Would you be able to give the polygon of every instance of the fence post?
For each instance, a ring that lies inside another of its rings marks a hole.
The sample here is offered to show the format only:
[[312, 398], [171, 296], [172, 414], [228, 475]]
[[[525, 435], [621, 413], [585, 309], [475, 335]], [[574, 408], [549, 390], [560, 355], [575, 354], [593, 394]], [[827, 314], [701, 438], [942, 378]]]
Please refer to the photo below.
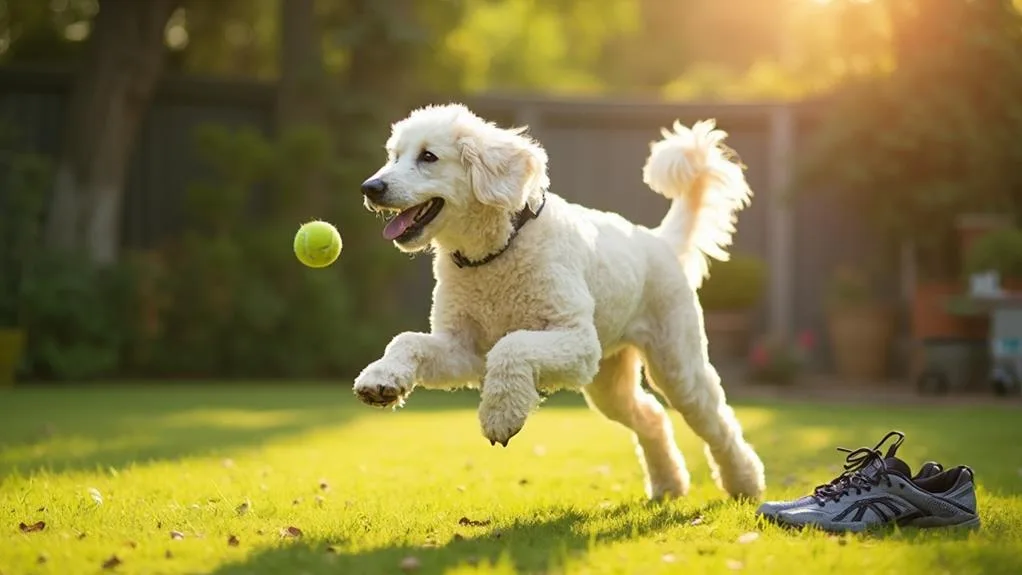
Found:
[[795, 130], [795, 121], [792, 105], [782, 104], [772, 108], [769, 121], [769, 184], [767, 230], [767, 259], [769, 272], [768, 325], [772, 334], [783, 337], [791, 335], [793, 318], [794, 252], [794, 216], [788, 196], [790, 188]]

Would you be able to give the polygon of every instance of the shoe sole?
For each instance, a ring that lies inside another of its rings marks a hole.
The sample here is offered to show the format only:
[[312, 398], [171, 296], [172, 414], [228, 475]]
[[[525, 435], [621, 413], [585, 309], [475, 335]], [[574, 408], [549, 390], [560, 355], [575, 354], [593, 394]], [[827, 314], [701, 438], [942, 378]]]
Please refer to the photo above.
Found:
[[980, 518], [976, 516], [949, 523], [947, 519], [936, 517], [924, 517], [915, 519], [899, 524], [894, 523], [874, 524], [855, 524], [838, 526], [834, 525], [826, 525], [817, 523], [797, 524], [785, 522], [782, 518], [774, 516], [769, 519], [780, 526], [800, 530], [816, 528], [831, 533], [861, 533], [871, 531], [879, 531], [892, 530], [896, 527], [901, 528], [969, 530], [981, 528]]

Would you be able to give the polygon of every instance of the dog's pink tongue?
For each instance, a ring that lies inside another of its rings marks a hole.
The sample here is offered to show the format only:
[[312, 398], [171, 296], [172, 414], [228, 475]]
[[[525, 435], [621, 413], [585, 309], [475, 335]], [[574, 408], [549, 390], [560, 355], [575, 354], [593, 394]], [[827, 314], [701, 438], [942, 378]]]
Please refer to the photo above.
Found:
[[414, 221], [414, 215], [417, 209], [409, 209], [400, 213], [387, 223], [383, 231], [383, 237], [388, 240], [394, 240], [403, 234], [407, 229], [413, 225]]

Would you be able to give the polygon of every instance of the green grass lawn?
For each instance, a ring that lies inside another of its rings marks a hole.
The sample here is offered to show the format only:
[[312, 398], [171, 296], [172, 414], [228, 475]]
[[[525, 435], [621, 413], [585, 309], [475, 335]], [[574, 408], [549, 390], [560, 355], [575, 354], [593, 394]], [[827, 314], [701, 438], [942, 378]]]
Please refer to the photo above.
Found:
[[[385, 413], [359, 405], [346, 387], [277, 386], [98, 388], [53, 388], [0, 393], [0, 571], [3, 575], [103, 573], [330, 574], [400, 573], [403, 560], [415, 564], [419, 573], [800, 573], [850, 572], [911, 574], [1022, 573], [1022, 410], [1019, 406], [944, 408], [757, 403], [739, 405], [739, 416], [767, 466], [770, 498], [795, 497], [837, 474], [842, 457], [833, 447], [872, 444], [893, 427], [909, 435], [901, 454], [915, 468], [925, 459], [972, 466], [977, 472], [983, 526], [978, 532], [909, 531], [838, 538], [817, 532], [792, 532], [756, 522], [753, 504], [729, 502], [711, 482], [699, 442], [676, 416], [677, 433], [694, 478], [688, 498], [664, 504], [650, 504], [643, 499], [641, 473], [627, 432], [587, 410], [577, 396], [559, 394], [544, 407], [506, 449], [492, 446], [480, 435], [474, 409], [478, 395], [417, 392], [403, 411]], [[41, 531], [23, 532], [18, 524], [46, 523]]]

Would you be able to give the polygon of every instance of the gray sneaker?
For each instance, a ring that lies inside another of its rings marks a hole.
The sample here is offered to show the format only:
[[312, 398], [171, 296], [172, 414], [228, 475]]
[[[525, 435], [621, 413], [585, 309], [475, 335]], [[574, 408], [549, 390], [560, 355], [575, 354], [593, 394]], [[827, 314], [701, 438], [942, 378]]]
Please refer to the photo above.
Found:
[[878, 450], [862, 450], [862, 462], [846, 479], [814, 494], [812, 503], [778, 512], [774, 518], [781, 524], [797, 527], [815, 526], [827, 531], [861, 531], [871, 528], [892, 525], [916, 527], [978, 527], [980, 522], [977, 512], [974, 477], [972, 470], [964, 465], [921, 479], [911, 479], [909, 467], [898, 458], [883, 458]]
[[[845, 484], [860, 464], [861, 452], [865, 449], [878, 452], [891, 437], [899, 438], [889, 449], [884, 458], [893, 458], [904, 439], [904, 435], [899, 432], [890, 432], [875, 446], [870, 450], [862, 448], [855, 450], [840, 447], [836, 450], [851, 454], [846, 458], [845, 471], [840, 475], [828, 483], [816, 487], [811, 495], [804, 496], [793, 500], [768, 501], [761, 504], [757, 510], [756, 514], [767, 519], [775, 519], [781, 511], [797, 508], [816, 503], [816, 497]], [[921, 467], [918, 473], [912, 478], [914, 481], [927, 478], [943, 471], [942, 465], [932, 461], [927, 461]]]

